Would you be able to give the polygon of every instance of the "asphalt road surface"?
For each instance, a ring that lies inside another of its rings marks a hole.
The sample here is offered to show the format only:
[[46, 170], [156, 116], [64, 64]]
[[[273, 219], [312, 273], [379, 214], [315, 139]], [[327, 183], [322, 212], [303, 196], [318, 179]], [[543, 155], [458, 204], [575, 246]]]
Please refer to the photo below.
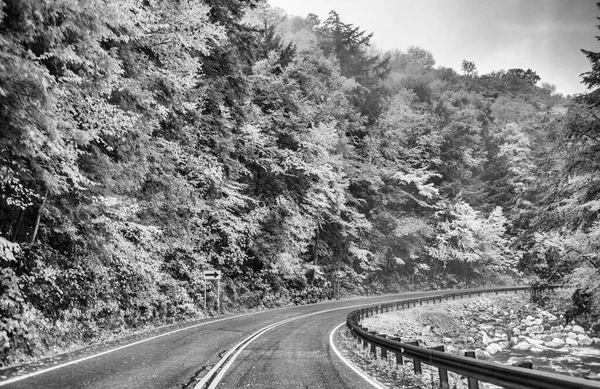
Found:
[[332, 330], [345, 320], [348, 313], [354, 308], [409, 297], [419, 297], [440, 293], [434, 291], [346, 300], [279, 309], [245, 315], [212, 319], [197, 323], [191, 327], [168, 330], [123, 344], [110, 344], [39, 362], [34, 369], [28, 366], [16, 368], [0, 370], [0, 376], [8, 377], [0, 382], [0, 388], [54, 389], [83, 388], [124, 389], [179, 388], [183, 389], [226, 388], [369, 388], [369, 384], [336, 356], [329, 344], [329, 337]]

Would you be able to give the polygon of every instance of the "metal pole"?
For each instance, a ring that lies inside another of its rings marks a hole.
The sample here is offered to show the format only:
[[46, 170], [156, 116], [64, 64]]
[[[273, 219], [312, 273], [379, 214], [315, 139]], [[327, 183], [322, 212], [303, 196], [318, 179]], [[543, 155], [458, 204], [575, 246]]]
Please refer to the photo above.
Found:
[[204, 310], [206, 314], [207, 312], [207, 281], [205, 277], [204, 282]]
[[217, 313], [220, 314], [220, 279], [217, 280], [218, 284], [217, 299]]

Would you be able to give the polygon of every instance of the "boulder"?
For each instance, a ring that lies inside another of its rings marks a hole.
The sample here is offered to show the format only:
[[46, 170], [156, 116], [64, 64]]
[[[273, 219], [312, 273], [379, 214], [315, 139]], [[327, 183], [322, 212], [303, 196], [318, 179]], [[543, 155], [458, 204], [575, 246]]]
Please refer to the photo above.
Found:
[[513, 346], [512, 349], [516, 350], [520, 350], [523, 351], [528, 350], [531, 348], [531, 344], [525, 341], [520, 341], [520, 342]]
[[552, 314], [550, 314], [547, 316], [547, 320], [549, 321], [553, 321], [553, 322], [558, 320], [558, 317]]
[[546, 347], [538, 345], [535, 345], [531, 347], [529, 351], [535, 353], [539, 353], [544, 351]]
[[491, 340], [486, 333], [482, 331], [481, 334], [482, 338], [481, 339], [482, 344], [486, 346], [491, 343]]
[[585, 334], [585, 329], [584, 331], [583, 327], [576, 325], [574, 325], [571, 330], [573, 332], [577, 334]]
[[577, 334], [573, 332], [569, 332], [567, 335], [567, 339], [568, 338], [575, 340], [577, 339]]
[[493, 355], [501, 351], [502, 351], [502, 347], [497, 343], [492, 343], [488, 345], [485, 350], [487, 352], [491, 355]]
[[529, 334], [536, 334], [543, 333], [544, 331], [544, 329], [542, 325], [533, 325], [531, 326], [526, 328], [526, 332]]
[[593, 344], [593, 340], [585, 335], [581, 334], [580, 333], [577, 337], [577, 341], [580, 345], [584, 346], [588, 346]]
[[475, 351], [475, 355], [476, 359], [484, 360], [488, 360], [492, 359], [492, 357], [489, 352], [486, 351], [481, 349], [476, 349]]
[[552, 341], [548, 342], [546, 342], [544, 343], [544, 347], [555, 349], [562, 347], [562, 345]]
[[554, 333], [555, 332], [562, 332], [564, 330], [564, 326], [560, 325], [556, 326], [552, 326], [550, 329], [550, 332]]
[[567, 337], [565, 340], [566, 345], [575, 347], [576, 346], [580, 345], [579, 344], [576, 340], [570, 337]]
[[541, 325], [543, 323], [543, 319], [542, 318], [539, 318], [532, 320], [530, 324], [531, 325]]
[[565, 341], [560, 338], [553, 338], [552, 341], [553, 342], [558, 344], [562, 346], [565, 345]]
[[528, 338], [525, 340], [532, 345], [543, 345], [544, 343], [544, 341], [540, 339], [536, 339]]

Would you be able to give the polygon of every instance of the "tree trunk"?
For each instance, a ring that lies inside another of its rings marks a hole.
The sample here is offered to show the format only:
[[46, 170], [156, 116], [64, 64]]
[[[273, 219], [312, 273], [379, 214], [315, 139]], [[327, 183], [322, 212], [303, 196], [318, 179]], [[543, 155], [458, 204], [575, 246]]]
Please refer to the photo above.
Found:
[[318, 265], [318, 251], [319, 235], [320, 229], [317, 225], [317, 229], [315, 238], [314, 253], [314, 262], [315, 266]]
[[12, 234], [11, 239], [14, 242], [16, 242], [22, 223], [24, 213], [24, 209], [20, 209], [19, 217], [17, 223], [17, 224]]
[[31, 240], [31, 243], [34, 243], [37, 237], [41, 216], [41, 214], [46, 204], [48, 194], [48, 190], [46, 188], [42, 202], [38, 210], [34, 227], [34, 229]]

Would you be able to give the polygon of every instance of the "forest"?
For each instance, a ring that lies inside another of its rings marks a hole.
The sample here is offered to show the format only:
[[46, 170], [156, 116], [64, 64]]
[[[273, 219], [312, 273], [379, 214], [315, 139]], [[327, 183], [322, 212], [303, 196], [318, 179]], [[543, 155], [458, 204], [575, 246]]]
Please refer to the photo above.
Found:
[[564, 284], [573, 290], [574, 315], [600, 312], [600, 53], [582, 50], [591, 68], [581, 76], [590, 93], [565, 97], [530, 69], [508, 69], [480, 75], [474, 62], [464, 59], [461, 72], [437, 65], [433, 53], [415, 45], [406, 50], [380, 51], [373, 48], [373, 34], [345, 21], [333, 10], [324, 21], [313, 14], [303, 17], [290, 16], [260, 0], [0, 0], [0, 367], [72, 343], [94, 341], [103, 335], [215, 315], [216, 287], [209, 288], [205, 307], [203, 271], [215, 269], [222, 271], [222, 306], [228, 311], [308, 303], [347, 296], [403, 291], [521, 283]]

